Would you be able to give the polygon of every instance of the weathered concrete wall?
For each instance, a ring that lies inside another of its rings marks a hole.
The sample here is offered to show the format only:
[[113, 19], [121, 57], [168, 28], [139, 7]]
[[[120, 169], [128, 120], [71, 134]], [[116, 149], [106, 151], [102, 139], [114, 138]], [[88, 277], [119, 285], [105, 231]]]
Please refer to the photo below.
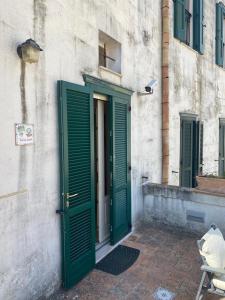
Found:
[[199, 54], [191, 48], [182, 43], [173, 37], [173, 1], [170, 0], [170, 12], [171, 16], [170, 21], [170, 50], [169, 55], [170, 100], [170, 151], [169, 184], [175, 185], [179, 185], [179, 175], [171, 171], [179, 171], [180, 158], [180, 118], [179, 113], [192, 113], [197, 114], [204, 123], [204, 144], [203, 155], [204, 163], [203, 172], [208, 173], [218, 173], [218, 166], [219, 146], [219, 118], [225, 117], [225, 70], [219, 67], [215, 63], [215, 35], [216, 31], [215, 27], [216, 21], [216, 0], [210, 1], [208, 0], [204, 2], [204, 12], [206, 28], [204, 28], [204, 34], [205, 48], [204, 55]]
[[179, 227], [187, 231], [203, 233], [207, 231], [211, 224], [216, 224], [225, 234], [225, 198], [195, 191], [193, 189], [181, 188], [174, 186], [165, 186], [154, 184], [148, 184], [148, 183], [143, 186], [144, 200], [144, 220], [148, 222], [157, 222]]
[[[145, 1], [131, 0], [127, 1], [91, 0], [86, 1], [60, 0], [56, 1], [38, 0], [10, 1], [2, 0], [0, 4], [0, 74], [1, 78], [0, 87], [1, 138], [0, 163], [1, 168], [0, 177], [0, 299], [9, 300], [37, 299], [41, 295], [51, 293], [60, 283], [60, 266], [61, 262], [60, 239], [60, 223], [55, 211], [59, 206], [59, 174], [57, 106], [56, 83], [60, 79], [83, 85], [82, 73], [86, 73], [116, 82], [135, 91], [132, 100], [132, 202], [133, 222], [135, 223], [143, 213], [143, 199], [141, 185], [141, 175], [149, 176], [150, 181], [160, 182], [161, 178], [161, 67], [161, 52], [160, 48], [161, 32], [160, 1]], [[99, 28], [122, 44], [122, 78], [98, 69], [98, 32]], [[35, 39], [44, 50], [37, 65], [22, 64], [16, 53], [16, 46], [30, 37]], [[35, 144], [30, 146], [15, 146], [14, 123], [24, 122], [34, 124]], [[151, 78], [158, 79], [158, 85], [152, 96], [138, 97], [136, 91], [142, 91]]]

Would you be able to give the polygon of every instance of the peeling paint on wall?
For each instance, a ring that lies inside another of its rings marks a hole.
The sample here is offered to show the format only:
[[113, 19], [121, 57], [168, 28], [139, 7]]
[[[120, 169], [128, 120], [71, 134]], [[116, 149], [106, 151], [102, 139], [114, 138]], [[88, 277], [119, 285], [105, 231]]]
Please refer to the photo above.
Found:
[[[48, 112], [48, 108], [46, 90], [46, 80], [47, 82], [46, 73], [45, 51], [46, 35], [46, 17], [47, 11], [46, 0], [34, 0], [33, 6], [34, 8], [33, 15], [34, 13], [33, 22], [33, 31], [34, 39], [40, 44], [44, 51], [41, 54], [39, 62], [36, 66], [35, 75], [35, 92], [36, 104], [35, 111], [36, 115], [35, 128], [36, 126], [35, 134], [37, 142], [35, 147], [39, 146], [37, 144], [41, 145], [45, 145], [46, 133], [46, 127], [48, 123], [47, 120]], [[44, 152], [45, 147], [40, 147], [43, 149], [40, 151]]]
[[[26, 97], [26, 81], [25, 83], [26, 77], [26, 64], [22, 59], [21, 62], [20, 87], [21, 105], [22, 123], [26, 123], [28, 118], [27, 108]], [[19, 152], [19, 163], [18, 182], [18, 190], [25, 188], [26, 184], [27, 166], [26, 147], [22, 146], [18, 146], [20, 147]]]
[[128, 40], [130, 45], [135, 45], [137, 43], [134, 32], [128, 31], [127, 32]]
[[38, 38], [43, 47], [46, 45], [44, 45], [45, 41], [45, 29], [46, 11], [47, 9], [46, 4], [46, 0], [34, 0], [33, 6], [34, 8], [33, 27], [34, 37], [36, 39]]
[[21, 61], [21, 68], [20, 83], [20, 87], [21, 103], [22, 119], [22, 123], [26, 123], [27, 121], [27, 112], [26, 95], [26, 88], [25, 84], [26, 72], [26, 64], [22, 59]]
[[152, 39], [152, 35], [146, 30], [143, 30], [142, 36], [143, 42], [145, 46], [148, 46], [151, 39]]

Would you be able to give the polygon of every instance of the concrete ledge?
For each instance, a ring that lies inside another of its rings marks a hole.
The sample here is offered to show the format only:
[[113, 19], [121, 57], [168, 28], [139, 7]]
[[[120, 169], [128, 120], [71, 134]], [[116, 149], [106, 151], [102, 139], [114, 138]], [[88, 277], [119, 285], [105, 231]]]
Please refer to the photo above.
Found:
[[203, 233], [209, 228], [212, 223], [217, 224], [225, 234], [225, 199], [224, 195], [218, 195], [202, 192], [195, 189], [183, 188], [176, 186], [167, 186], [158, 184], [146, 183], [143, 185], [144, 203], [144, 220], [150, 222], [156, 222], [184, 228], [187, 231]]

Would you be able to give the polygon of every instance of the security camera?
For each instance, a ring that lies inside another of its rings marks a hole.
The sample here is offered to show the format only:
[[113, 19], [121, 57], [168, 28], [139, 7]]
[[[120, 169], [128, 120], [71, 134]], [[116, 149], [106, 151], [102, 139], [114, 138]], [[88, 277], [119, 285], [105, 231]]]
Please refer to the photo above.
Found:
[[157, 80], [153, 79], [145, 86], [145, 92], [137, 92], [138, 96], [144, 96], [153, 94], [153, 90], [156, 85], [157, 85]]
[[150, 81], [145, 87], [145, 91], [148, 93], [152, 94], [153, 92], [154, 87], [157, 85], [157, 80], [154, 79]]

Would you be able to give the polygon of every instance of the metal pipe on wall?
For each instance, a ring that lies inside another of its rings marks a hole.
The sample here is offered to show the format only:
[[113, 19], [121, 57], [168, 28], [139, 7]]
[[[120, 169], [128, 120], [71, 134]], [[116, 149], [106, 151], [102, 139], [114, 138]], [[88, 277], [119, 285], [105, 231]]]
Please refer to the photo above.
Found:
[[162, 184], [168, 184], [169, 178], [169, 27], [169, 12], [170, 0], [162, 0], [162, 10], [161, 8], [162, 16]]

